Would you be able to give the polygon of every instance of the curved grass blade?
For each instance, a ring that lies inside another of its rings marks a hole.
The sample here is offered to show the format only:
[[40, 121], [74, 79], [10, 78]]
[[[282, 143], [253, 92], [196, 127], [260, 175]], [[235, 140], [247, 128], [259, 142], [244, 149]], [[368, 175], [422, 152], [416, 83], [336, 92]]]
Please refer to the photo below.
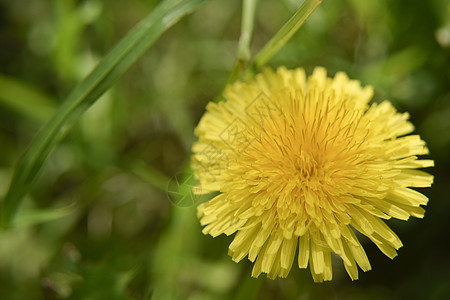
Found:
[[111, 87], [114, 81], [128, 69], [156, 40], [162, 33], [177, 22], [181, 18], [209, 0], [168, 0], [162, 2], [115, 46], [103, 59], [93, 71], [78, 85], [74, 89], [49, 122], [44, 125], [18, 163], [7, 194], [2, 203], [1, 222], [2, 227], [9, 227], [12, 219], [20, 204], [23, 197], [28, 191], [50, 152], [67, 133], [71, 127], [90, 106], [107, 90]]
[[297, 11], [264, 46], [255, 56], [253, 62], [249, 65], [251, 58], [250, 47], [251, 37], [253, 29], [254, 16], [258, 0], [244, 0], [243, 5], [242, 25], [238, 51], [238, 56], [223, 88], [219, 95], [215, 98], [214, 102], [218, 102], [222, 100], [222, 95], [226, 86], [233, 83], [241, 77], [243, 73], [247, 75], [251, 74], [260, 69], [281, 49], [300, 28], [311, 14], [322, 2], [322, 0], [305, 0]]
[[317, 7], [321, 4], [322, 0], [305, 0], [304, 2], [294, 15], [283, 26], [256, 55], [253, 64], [253, 69], [259, 69], [267, 63], [287, 42], [298, 30], [302, 26], [306, 20]]

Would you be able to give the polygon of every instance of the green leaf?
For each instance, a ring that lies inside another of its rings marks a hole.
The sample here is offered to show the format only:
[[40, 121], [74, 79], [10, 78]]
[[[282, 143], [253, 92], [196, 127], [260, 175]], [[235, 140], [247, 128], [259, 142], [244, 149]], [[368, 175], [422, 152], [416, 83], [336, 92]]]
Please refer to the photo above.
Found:
[[67, 133], [73, 125], [88, 108], [107, 90], [111, 87], [115, 80], [127, 70], [157, 39], [162, 33], [177, 22], [182, 17], [209, 0], [168, 0], [162, 2], [112, 49], [110, 53], [105, 56], [99, 64], [72, 92], [50, 121], [44, 125], [18, 163], [7, 194], [2, 204], [1, 223], [3, 227], [8, 227], [24, 196], [28, 191], [50, 152]]

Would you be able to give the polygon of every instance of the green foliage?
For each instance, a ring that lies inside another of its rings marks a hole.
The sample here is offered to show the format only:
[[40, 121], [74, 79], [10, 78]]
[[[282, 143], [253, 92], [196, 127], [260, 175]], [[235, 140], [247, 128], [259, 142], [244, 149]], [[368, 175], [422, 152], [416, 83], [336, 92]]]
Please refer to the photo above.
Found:
[[[2, 223], [11, 227], [0, 232], [0, 299], [289, 299], [293, 298], [324, 299], [445, 299], [450, 293], [445, 220], [449, 218], [448, 194], [450, 137], [449, 51], [450, 47], [449, 4], [444, 0], [422, 1], [374, 1], [342, 0], [324, 1], [296, 33], [304, 18], [300, 1], [249, 0], [241, 1], [206, 0], [126, 1], [94, 0], [74, 1], [19, 0], [0, 2], [1, 46], [0, 51], [0, 191]], [[305, 67], [309, 73], [316, 65], [326, 66], [331, 74], [341, 70], [375, 88], [377, 101], [389, 98], [400, 111], [409, 111], [417, 130], [428, 143], [436, 168], [430, 170], [436, 177], [436, 183], [428, 193], [430, 200], [425, 220], [390, 222], [405, 244], [394, 261], [387, 259], [369, 244], [364, 244], [373, 267], [372, 271], [360, 275], [360, 281], [350, 282], [337, 259], [333, 281], [325, 284], [313, 284], [308, 272], [294, 267], [287, 279], [250, 278], [251, 266], [246, 260], [236, 264], [226, 255], [230, 237], [204, 237], [196, 216], [195, 205], [204, 200], [189, 194], [192, 179], [187, 167], [194, 129], [207, 103], [218, 96], [225, 82], [238, 79], [253, 62], [258, 68], [267, 63], [272, 66]], [[304, 1], [305, 6], [319, 1]], [[283, 47], [274, 47], [274, 40]], [[178, 192], [174, 199], [170, 192]]]
[[112, 84], [159, 36], [163, 32], [179, 20], [183, 16], [207, 0], [175, 1], [168, 0], [163, 2], [158, 6], [128, 34], [111, 51], [99, 64], [73, 91], [64, 102], [54, 116], [39, 132], [27, 151], [18, 163], [8, 192], [3, 202], [1, 224], [7, 227], [21, 200], [39, 171], [47, 156], [57, 143], [80, 117]]

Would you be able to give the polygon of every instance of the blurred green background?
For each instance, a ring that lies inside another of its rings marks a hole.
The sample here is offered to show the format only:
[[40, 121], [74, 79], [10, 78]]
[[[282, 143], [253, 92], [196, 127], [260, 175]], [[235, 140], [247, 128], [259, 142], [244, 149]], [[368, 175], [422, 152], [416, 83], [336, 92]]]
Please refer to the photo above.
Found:
[[[13, 229], [0, 231], [0, 299], [339, 299], [450, 299], [449, 223], [450, 207], [450, 3], [445, 0], [382, 0], [372, 1], [350, 0], [325, 0], [300, 30], [271, 61], [272, 66], [304, 67], [310, 73], [316, 65], [326, 66], [332, 76], [336, 71], [345, 71], [352, 77], [375, 87], [375, 101], [390, 99], [399, 111], [409, 111], [416, 130], [427, 142], [437, 166], [429, 171], [436, 176], [433, 188], [422, 191], [430, 198], [425, 219], [388, 222], [405, 244], [392, 262], [372, 244], [362, 239], [373, 269], [353, 283], [347, 276], [340, 260], [335, 260], [333, 281], [322, 284], [313, 284], [309, 270], [299, 270], [295, 265], [287, 279], [250, 278], [252, 264], [244, 260], [237, 265], [227, 255], [227, 248], [233, 237], [203, 237], [196, 215], [196, 204], [203, 199], [194, 198], [195, 204], [169, 199], [167, 189], [177, 180], [185, 180], [183, 173], [189, 163], [190, 146], [194, 139], [193, 130], [204, 111], [205, 105], [219, 94], [235, 60], [240, 29], [241, 0], [216, 0], [208, 3], [170, 29], [83, 117], [53, 152], [19, 211]], [[71, 90], [131, 27], [148, 14], [159, 1], [145, 0], [114, 1], [110, 0], [0, 0], [0, 200], [7, 191], [15, 164], [38, 130], [52, 115]], [[256, 53], [292, 15], [302, 2], [295, 0], [259, 0], [251, 52]]]

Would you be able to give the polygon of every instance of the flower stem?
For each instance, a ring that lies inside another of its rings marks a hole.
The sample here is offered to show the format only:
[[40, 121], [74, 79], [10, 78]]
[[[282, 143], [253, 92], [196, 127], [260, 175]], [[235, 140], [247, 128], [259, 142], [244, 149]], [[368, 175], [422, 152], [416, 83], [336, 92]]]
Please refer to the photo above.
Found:
[[250, 59], [251, 55], [250, 49], [250, 45], [254, 24], [255, 13], [256, 7], [258, 0], [243, 0], [243, 12], [241, 28], [241, 34], [239, 42], [238, 51], [238, 59], [248, 63]]
[[252, 65], [253, 69], [258, 69], [265, 65], [272, 57], [275, 53], [279, 51], [284, 44], [294, 35], [303, 24], [306, 20], [317, 7], [321, 4], [322, 0], [306, 0], [297, 11], [291, 18], [261, 50], [257, 54]]
[[251, 52], [250, 47], [251, 39], [253, 31], [254, 20], [256, 7], [258, 0], [243, 0], [243, 7], [241, 27], [241, 32], [239, 40], [237, 58], [232, 69], [228, 78], [226, 84], [232, 83], [237, 80], [243, 71], [248, 67], [251, 57]]

